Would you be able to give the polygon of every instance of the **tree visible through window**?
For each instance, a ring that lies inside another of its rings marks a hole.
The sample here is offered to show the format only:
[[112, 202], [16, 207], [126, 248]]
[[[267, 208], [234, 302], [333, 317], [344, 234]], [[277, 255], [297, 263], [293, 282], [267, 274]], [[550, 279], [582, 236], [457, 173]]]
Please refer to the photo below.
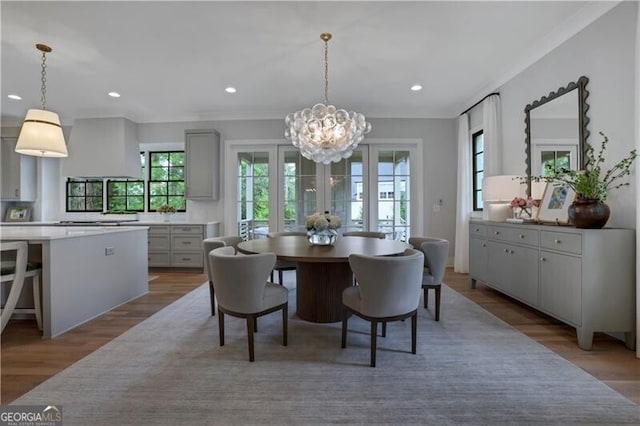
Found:
[[482, 129], [472, 135], [472, 180], [473, 202], [473, 211], [479, 211], [483, 210], [483, 205], [482, 186], [484, 167], [484, 154], [483, 133]]
[[184, 151], [171, 151], [169, 152], [150, 152], [149, 177], [148, 190], [148, 199], [149, 211], [156, 211], [161, 205], [166, 204], [173, 206], [178, 211], [186, 211], [184, 172]]
[[103, 180], [90, 180], [69, 178], [66, 185], [66, 197], [67, 203], [66, 210], [69, 212], [103, 212]]

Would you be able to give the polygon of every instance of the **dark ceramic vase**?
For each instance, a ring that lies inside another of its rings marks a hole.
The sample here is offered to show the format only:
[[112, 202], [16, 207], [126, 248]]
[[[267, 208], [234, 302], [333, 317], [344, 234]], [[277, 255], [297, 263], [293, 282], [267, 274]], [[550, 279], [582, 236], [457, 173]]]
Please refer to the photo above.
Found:
[[568, 215], [570, 222], [577, 228], [599, 229], [604, 227], [610, 216], [610, 209], [608, 205], [598, 199], [578, 198], [568, 207]]

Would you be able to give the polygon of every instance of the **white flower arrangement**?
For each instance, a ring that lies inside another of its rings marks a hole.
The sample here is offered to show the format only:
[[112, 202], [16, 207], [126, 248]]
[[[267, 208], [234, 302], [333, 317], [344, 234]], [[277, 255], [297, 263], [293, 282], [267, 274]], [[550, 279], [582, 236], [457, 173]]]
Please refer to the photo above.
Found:
[[337, 229], [341, 227], [341, 220], [338, 216], [329, 214], [329, 212], [322, 213], [315, 213], [311, 215], [306, 218], [306, 230], [311, 231], [319, 232], [329, 230], [333, 230]]

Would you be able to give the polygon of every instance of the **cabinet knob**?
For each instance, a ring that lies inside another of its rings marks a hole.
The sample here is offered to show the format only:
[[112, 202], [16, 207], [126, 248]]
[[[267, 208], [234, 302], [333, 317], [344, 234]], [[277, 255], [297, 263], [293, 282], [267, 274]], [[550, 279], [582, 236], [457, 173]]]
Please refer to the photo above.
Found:
[[519, 234], [519, 238], [523, 239], [526, 237], [522, 234]]
[[479, 232], [479, 228], [475, 228], [474, 230], [475, 232]]
[[506, 249], [503, 249], [505, 253], [509, 253], [509, 250], [505, 248]]
[[510, 254], [514, 254], [514, 251], [512, 250], [509, 251]]
[[482, 246], [484, 249], [486, 246], [486, 244], [483, 243]]
[[539, 259], [544, 262], [545, 260], [546, 262], [546, 258], [542, 257]]
[[498, 235], [501, 233], [498, 231], [493, 232], [496, 234], [494, 235]]
[[553, 240], [556, 242], [554, 243], [560, 244], [562, 241], [558, 239]]

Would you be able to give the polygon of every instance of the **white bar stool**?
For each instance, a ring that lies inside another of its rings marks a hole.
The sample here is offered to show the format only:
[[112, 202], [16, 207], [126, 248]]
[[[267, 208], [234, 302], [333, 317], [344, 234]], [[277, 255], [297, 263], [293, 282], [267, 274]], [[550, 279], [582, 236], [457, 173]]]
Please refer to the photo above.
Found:
[[[1, 252], [10, 251], [16, 251], [15, 260], [9, 259], [1, 261], [0, 283], [11, 283], [11, 285], [5, 305], [0, 314], [0, 333], [4, 330], [11, 317], [15, 313], [31, 313], [35, 314], [38, 329], [42, 332], [42, 309], [40, 300], [41, 288], [41, 264], [36, 262], [28, 262], [27, 258], [28, 254], [28, 246], [27, 242], [22, 241], [18, 242], [2, 243], [0, 250]], [[22, 292], [24, 281], [28, 277], [32, 277], [33, 296], [34, 309], [16, 309], [17, 302]]]

